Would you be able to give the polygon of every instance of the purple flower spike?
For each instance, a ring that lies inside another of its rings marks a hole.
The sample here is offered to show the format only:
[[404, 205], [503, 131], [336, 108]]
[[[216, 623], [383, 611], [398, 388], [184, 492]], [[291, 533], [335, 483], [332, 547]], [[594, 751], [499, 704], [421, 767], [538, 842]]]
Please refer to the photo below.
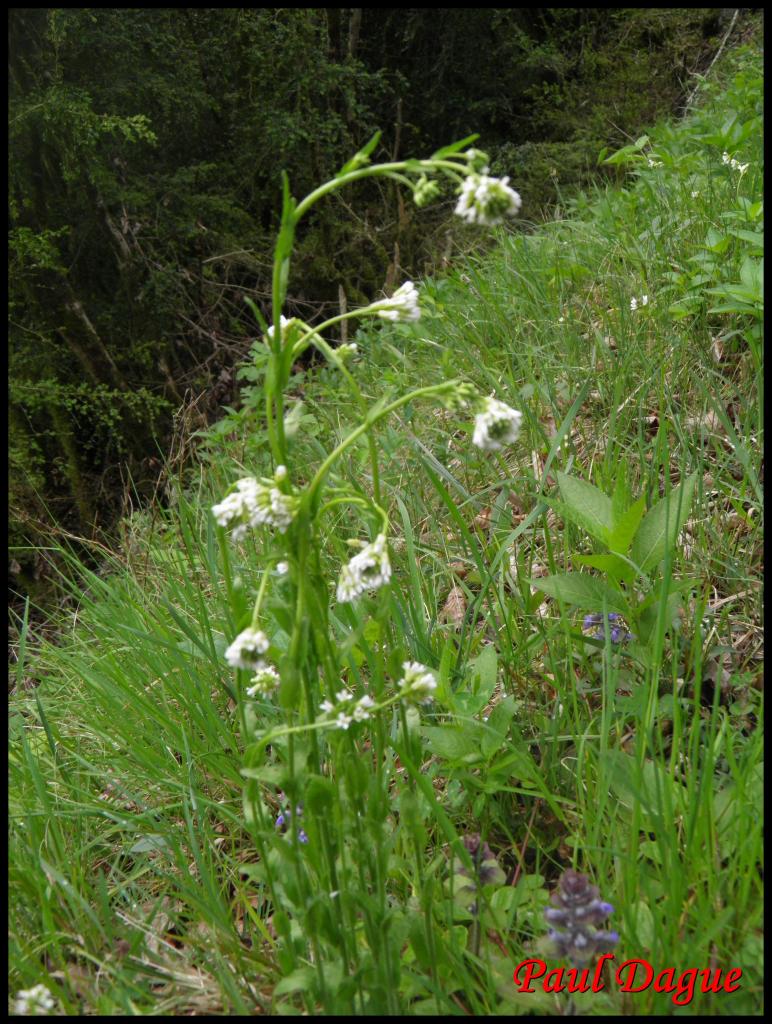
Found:
[[556, 955], [564, 957], [576, 966], [581, 967], [593, 960], [597, 954], [611, 950], [619, 940], [619, 933], [598, 931], [596, 926], [602, 923], [614, 909], [611, 904], [600, 899], [598, 888], [590, 884], [588, 877], [569, 868], [560, 877], [558, 890], [551, 895], [552, 907], [545, 909], [545, 918], [549, 924], [557, 925], [548, 932]]

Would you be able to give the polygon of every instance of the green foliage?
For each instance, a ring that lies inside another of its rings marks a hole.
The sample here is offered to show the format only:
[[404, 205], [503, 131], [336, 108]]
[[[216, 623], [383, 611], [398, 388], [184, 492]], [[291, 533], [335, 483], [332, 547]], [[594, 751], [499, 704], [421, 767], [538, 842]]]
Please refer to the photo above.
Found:
[[[408, 655], [439, 667], [436, 709], [385, 719], [382, 732], [341, 732], [330, 754], [337, 774], [319, 773], [308, 735], [281, 736], [244, 763], [243, 737], [276, 730], [286, 713], [271, 700], [246, 701], [222, 658], [276, 554], [258, 531], [233, 546], [220, 545], [209, 510], [237, 475], [268, 471], [264, 358], [239, 371], [248, 397], [210, 429], [185, 490], [169, 487], [170, 510], [155, 506], [124, 523], [125, 544], [97, 574], [66, 553], [68, 597], [60, 634], [51, 641], [22, 614], [15, 624], [10, 717], [10, 991], [44, 982], [68, 1015], [318, 1013], [326, 1006], [402, 1014], [748, 1015], [762, 1011], [763, 639], [762, 372], [748, 339], [749, 314], [725, 311], [673, 317], [668, 273], [698, 252], [723, 213], [762, 202], [756, 138], [737, 157], [751, 166], [742, 176], [728, 174], [717, 146], [695, 144], [692, 118], [647, 130], [657, 166], [637, 164], [618, 186], [575, 197], [570, 213], [420, 286], [426, 323], [360, 327], [351, 371], [368, 403], [456, 372], [524, 411], [521, 441], [504, 453], [473, 452], [467, 414], [410, 403], [379, 424], [382, 494], [395, 531], [390, 601], [330, 612], [337, 685], [385, 686]], [[543, 914], [556, 878], [569, 863], [590, 874], [615, 909], [610, 924], [620, 933], [617, 960], [642, 956], [654, 963], [743, 968], [742, 984], [735, 993], [701, 993], [678, 1011], [662, 992], [564, 994], [514, 991], [512, 965], [536, 955], [555, 966]], [[338, 368], [291, 366], [286, 405], [304, 401], [303, 418], [289, 450], [300, 478], [356, 427], [360, 413]], [[635, 547], [652, 585], [639, 607], [638, 642], [619, 649], [581, 634], [537, 583], [563, 576], [643, 592], [647, 583], [627, 561]], [[330, 582], [347, 557], [361, 507], [326, 509], [323, 554], [304, 579]], [[363, 494], [371, 488], [369, 445], [353, 443], [336, 464], [335, 483]], [[296, 621], [285, 607], [294, 582], [271, 574], [265, 606], [283, 651]], [[456, 837], [482, 833], [494, 856], [480, 858], [491, 880], [476, 886]], [[713, 69], [719, 86], [694, 118], [721, 125], [732, 53]], [[308, 845], [275, 827], [275, 816], [300, 797]], [[303, 643], [321, 644], [319, 600], [303, 619]], [[318, 877], [334, 861], [339, 878], [303, 896], [303, 873]], [[674, 546], [672, 533], [688, 505], [690, 513]]]
[[[684, 90], [684, 68], [707, 63], [722, 28], [713, 9], [507, 10], [468, 8], [444, 12], [442, 48], [437, 48], [436, 19], [428, 10], [284, 9], [243, 10], [45, 9], [13, 10], [10, 22], [10, 370], [15, 383], [14, 445], [19, 454], [10, 479], [15, 538], [41, 536], [46, 520], [86, 534], [124, 507], [126, 478], [141, 501], [157, 489], [152, 466], [157, 445], [165, 449], [174, 426], [171, 410], [194, 405], [189, 417], [210, 418], [221, 403], [236, 399], [228, 368], [250, 345], [253, 328], [241, 298], [248, 291], [264, 306], [270, 292], [270, 253], [280, 170], [285, 169], [297, 194], [334, 174], [359, 147], [355, 160], [400, 155], [405, 148], [430, 152], [447, 139], [480, 129], [495, 172], [513, 174], [530, 216], [558, 201], [595, 171], [595, 154], [674, 105]], [[477, 241], [467, 232], [445, 239], [451, 196], [432, 212], [398, 206], [393, 188], [362, 183], [351, 190], [361, 217], [344, 217], [339, 203], [326, 205], [308, 222], [295, 250], [293, 310], [311, 321], [339, 308], [341, 287], [348, 302], [364, 304], [393, 283], [401, 269], [416, 276]], [[66, 443], [52, 434], [42, 406], [31, 403], [55, 379], [57, 397], [72, 387], [78, 408], [59, 406]], [[709, 295], [712, 308], [744, 301], [741, 259], [709, 286], [731, 290]], [[98, 395], [115, 390], [115, 411], [107, 418], [101, 397], [86, 409], [83, 382]], [[724, 144], [741, 145], [744, 128], [728, 125]], [[17, 468], [35, 464], [35, 497]], [[127, 399], [136, 390], [147, 394], [142, 408]]]

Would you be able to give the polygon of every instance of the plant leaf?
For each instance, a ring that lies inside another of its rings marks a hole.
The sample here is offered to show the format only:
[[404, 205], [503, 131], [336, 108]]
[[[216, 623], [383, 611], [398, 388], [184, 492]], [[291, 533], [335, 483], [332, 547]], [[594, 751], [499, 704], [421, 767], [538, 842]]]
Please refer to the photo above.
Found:
[[641, 521], [645, 507], [645, 500], [642, 495], [626, 512], [614, 516], [613, 527], [609, 536], [608, 545], [611, 551], [624, 555], [629, 549]]
[[562, 499], [561, 509], [565, 515], [601, 542], [607, 543], [613, 526], [612, 503], [611, 499], [595, 486], [585, 481], [558, 471], [556, 474]]
[[644, 573], [657, 566], [664, 558], [667, 550], [674, 547], [679, 532], [688, 518], [697, 479], [696, 470], [667, 496], [652, 507], [641, 522], [632, 547], [631, 558]]
[[572, 605], [592, 611], [602, 611], [605, 602], [607, 610], [625, 613], [629, 610], [621, 592], [603, 580], [580, 573], [567, 573], [529, 581], [532, 586], [553, 597]]

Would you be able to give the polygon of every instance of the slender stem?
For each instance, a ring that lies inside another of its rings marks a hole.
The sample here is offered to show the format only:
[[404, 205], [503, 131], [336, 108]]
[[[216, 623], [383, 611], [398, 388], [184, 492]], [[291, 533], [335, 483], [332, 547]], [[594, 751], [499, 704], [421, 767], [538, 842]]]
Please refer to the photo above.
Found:
[[266, 570], [263, 575], [253, 610], [251, 624], [251, 628], [256, 629], [258, 625], [260, 609], [262, 604], [267, 587], [269, 576], [269, 570]]
[[317, 491], [330, 468], [340, 455], [374, 424], [414, 399], [445, 393], [453, 390], [458, 386], [458, 381], [452, 380], [441, 384], [421, 388], [402, 396], [379, 410], [369, 413], [364, 422], [343, 440], [323, 462], [306, 491], [303, 501], [308, 507], [312, 507]]
[[441, 170], [449, 172], [460, 181], [465, 175], [468, 165], [440, 159], [430, 159], [419, 161], [405, 161], [373, 165], [353, 171], [327, 182], [313, 191], [298, 204], [293, 215], [295, 226], [310, 208], [322, 197], [352, 182], [372, 176], [386, 175], [407, 170], [418, 169], [422, 171]]

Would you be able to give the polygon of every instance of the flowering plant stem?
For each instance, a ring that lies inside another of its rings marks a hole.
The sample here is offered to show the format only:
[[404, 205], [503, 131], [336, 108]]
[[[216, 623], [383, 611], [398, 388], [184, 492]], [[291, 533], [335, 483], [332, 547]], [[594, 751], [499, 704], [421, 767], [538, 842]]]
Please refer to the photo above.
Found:
[[[380, 421], [417, 399], [438, 400], [448, 408], [461, 408], [473, 400], [478, 407], [474, 444], [494, 451], [513, 441], [521, 414], [492, 399], [479, 399], [470, 385], [452, 379], [369, 405], [346, 361], [354, 349], [336, 350], [322, 333], [348, 320], [376, 316], [395, 321], [415, 321], [420, 315], [418, 290], [408, 280], [392, 295], [314, 326], [282, 316], [296, 227], [317, 201], [345, 185], [379, 174], [412, 188], [418, 206], [438, 194], [427, 175], [443, 174], [462, 186], [465, 220], [497, 224], [502, 213], [516, 213], [520, 198], [480, 171], [481, 153], [458, 154], [462, 142], [427, 160], [365, 166], [377, 137], [337, 175], [296, 204], [284, 176], [282, 217], [273, 262], [271, 326], [264, 333], [268, 356], [264, 385], [265, 413], [274, 478], [242, 478], [212, 511], [221, 527], [233, 526], [237, 541], [252, 527], [274, 527], [280, 535], [269, 549], [249, 623], [225, 651], [235, 668], [255, 667], [253, 685], [239, 694], [241, 727], [245, 741], [245, 813], [254, 827], [263, 880], [275, 908], [283, 968], [289, 974], [314, 959], [315, 993], [305, 999], [309, 1012], [321, 1003], [327, 1012], [398, 1012], [399, 954], [387, 941], [387, 922], [395, 915], [385, 887], [392, 874], [389, 849], [372, 836], [384, 837], [394, 779], [389, 747], [404, 748], [413, 767], [422, 761], [405, 707], [432, 702], [438, 684], [431, 669], [415, 661], [402, 660], [403, 676], [397, 685], [386, 682], [386, 654], [376, 659], [373, 641], [366, 673], [357, 659], [343, 655], [365, 630], [362, 616], [343, 649], [330, 617], [330, 590], [322, 554], [323, 517], [344, 505], [366, 513], [373, 538], [366, 544], [352, 538], [359, 551], [341, 568], [336, 594], [339, 604], [350, 606], [391, 581], [388, 547], [389, 515], [382, 496], [376, 428]], [[312, 346], [343, 376], [360, 420], [310, 474], [304, 465], [294, 466], [285, 423], [285, 396], [295, 360]], [[367, 438], [373, 497], [343, 483], [325, 490], [333, 467], [363, 435]], [[426, 878], [415, 888], [434, 986], [439, 991], [434, 878]], [[262, 728], [245, 698], [270, 694], [278, 686], [279, 721]], [[271, 830], [263, 799], [265, 783], [278, 777], [287, 802], [276, 821], [283, 831]], [[223, 532], [219, 531], [234, 626], [244, 623]], [[369, 618], [379, 638], [394, 635], [390, 602], [382, 599]], [[406, 852], [421, 880], [424, 853], [420, 830], [411, 829]], [[378, 996], [368, 997], [345, 979], [362, 976], [371, 971]], [[416, 768], [408, 767], [409, 793], [418, 800]], [[368, 718], [370, 740], [359, 742], [357, 728]], [[306, 954], [302, 954], [296, 928], [306, 938]], [[269, 620], [281, 623], [281, 643]], [[270, 580], [285, 577], [274, 595]], [[326, 966], [337, 963], [337, 981]], [[303, 804], [309, 815], [300, 826]], [[262, 658], [276, 658], [278, 669]]]

